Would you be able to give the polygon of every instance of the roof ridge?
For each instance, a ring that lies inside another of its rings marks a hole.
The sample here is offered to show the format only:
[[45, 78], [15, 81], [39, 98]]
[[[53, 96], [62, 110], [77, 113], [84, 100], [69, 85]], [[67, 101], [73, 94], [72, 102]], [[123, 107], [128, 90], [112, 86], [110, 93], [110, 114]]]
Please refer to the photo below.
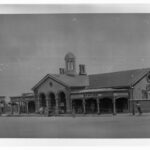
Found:
[[118, 71], [111, 72], [101, 73], [89, 74], [89, 76], [96, 75], [101, 75], [115, 73], [126, 72], [130, 71], [134, 71], [143, 70], [150, 69], [150, 68], [146, 67], [148, 68], [145, 68], [133, 69], [126, 70]]
[[[144, 72], [142, 72], [136, 76], [138, 77], [134, 78], [136, 79], [132, 81], [131, 84], [134, 85], [141, 77], [146, 75], [148, 72], [146, 71]], [[148, 68], [147, 67], [147, 69], [148, 69]], [[150, 68], [149, 67], [149, 69], [150, 69]]]
[[62, 84], [63, 84], [63, 85], [68, 87], [68, 85], [67, 85], [62, 81], [60, 80], [55, 76], [51, 74], [48, 74], [44, 76], [32, 89], [33, 90], [37, 87], [45, 80], [49, 77], [53, 79], [53, 80], [57, 80], [57, 82], [58, 82]]
[[106, 87], [104, 88], [109, 87], [115, 87], [128, 86], [128, 87], [132, 85], [130, 84], [134, 84], [138, 81], [145, 76], [145, 75], [150, 69], [150, 68], [141, 68], [139, 69], [135, 69], [131, 70], [121, 71], [116, 72], [108, 73], [99, 74], [89, 75], [90, 85], [90, 87], [99, 88]]

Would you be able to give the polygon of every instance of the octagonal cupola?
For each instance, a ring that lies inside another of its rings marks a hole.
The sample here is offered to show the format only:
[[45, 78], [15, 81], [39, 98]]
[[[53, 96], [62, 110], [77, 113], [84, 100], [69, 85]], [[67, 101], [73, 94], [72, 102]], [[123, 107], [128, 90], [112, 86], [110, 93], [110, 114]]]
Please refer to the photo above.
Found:
[[76, 59], [73, 53], [69, 52], [70, 53], [67, 53], [65, 57], [66, 69], [66, 74], [69, 75], [75, 75], [76, 73]]

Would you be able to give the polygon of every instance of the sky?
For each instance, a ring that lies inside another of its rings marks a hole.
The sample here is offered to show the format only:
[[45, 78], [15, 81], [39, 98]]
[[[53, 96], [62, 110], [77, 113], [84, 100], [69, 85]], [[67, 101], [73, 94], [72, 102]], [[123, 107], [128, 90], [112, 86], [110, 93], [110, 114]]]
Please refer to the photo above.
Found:
[[0, 96], [16, 96], [26, 92], [30, 92], [33, 86], [48, 73], [59, 73], [59, 68], [65, 66], [64, 58], [66, 53], [71, 52], [76, 56], [77, 73], [79, 64], [85, 64], [86, 68], [87, 74], [91, 74], [109, 72], [133, 69], [150, 67], [150, 14], [114, 14], [110, 13], [106, 14], [101, 13], [97, 14], [91, 13], [93, 14], [1, 14], [0, 17]]

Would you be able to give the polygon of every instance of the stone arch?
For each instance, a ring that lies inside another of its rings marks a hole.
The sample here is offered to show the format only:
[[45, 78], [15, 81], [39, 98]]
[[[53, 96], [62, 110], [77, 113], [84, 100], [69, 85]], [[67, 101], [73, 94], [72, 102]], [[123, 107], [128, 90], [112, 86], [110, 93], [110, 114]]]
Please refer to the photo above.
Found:
[[119, 113], [127, 112], [128, 110], [128, 98], [126, 97], [120, 97], [115, 99], [117, 100], [115, 101], [116, 103], [115, 102], [116, 106], [116, 112]]
[[36, 110], [35, 106], [35, 102], [33, 101], [29, 101], [28, 104], [28, 112], [31, 113], [35, 113], [35, 108]]
[[97, 111], [97, 102], [95, 98], [88, 98], [88, 100], [87, 98], [85, 102], [87, 103], [85, 103], [86, 109], [86, 113], [96, 113]]
[[100, 99], [100, 112], [103, 113], [112, 113], [113, 111], [113, 99], [109, 97], [104, 97]]
[[40, 107], [41, 107], [45, 108], [46, 106], [46, 95], [44, 93], [40, 93], [39, 95], [39, 99]]
[[56, 102], [55, 93], [53, 92], [49, 92], [48, 96], [49, 102], [49, 107], [50, 105], [49, 109], [51, 112], [55, 112], [56, 106]]
[[59, 92], [58, 93], [58, 101], [59, 109], [60, 113], [66, 113], [67, 108], [66, 107], [66, 96], [65, 92], [61, 91]]

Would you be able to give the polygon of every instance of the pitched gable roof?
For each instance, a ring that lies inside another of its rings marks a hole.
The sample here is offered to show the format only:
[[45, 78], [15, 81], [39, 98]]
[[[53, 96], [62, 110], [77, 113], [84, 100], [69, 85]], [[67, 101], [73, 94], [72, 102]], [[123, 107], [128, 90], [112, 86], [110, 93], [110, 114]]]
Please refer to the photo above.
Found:
[[146, 75], [150, 70], [150, 68], [143, 68], [145, 69], [140, 69], [123, 71], [108, 73], [98, 74], [94, 74], [86, 76], [77, 75], [73, 76], [69, 76], [64, 74], [48, 74], [35, 85], [32, 89], [33, 90], [39, 86], [49, 78], [50, 78], [67, 87], [87, 87], [87, 89], [91, 89], [110, 88], [114, 88], [125, 87], [129, 87], [133, 85]]
[[124, 87], [128, 87], [132, 85], [133, 85], [145, 75], [150, 71], [150, 68], [143, 68], [145, 69], [140, 69], [124, 71], [108, 73], [98, 74], [89, 75], [89, 87], [87, 88], [91, 89], [104, 88], [109, 88], [107, 87], [111, 88]]
[[49, 78], [54, 80], [67, 87], [67, 85], [63, 82], [62, 82], [57, 79], [52, 75], [50, 74], [48, 74], [40, 80], [32, 89], [33, 90], [34, 90], [42, 84]]
[[73, 76], [65, 75], [66, 74], [58, 75], [59, 74], [55, 75], [57, 74], [53, 75], [55, 78], [59, 80], [64, 82], [65, 83], [70, 87], [82, 87], [89, 86], [89, 77], [84, 75], [77, 75]]
[[64, 74], [58, 75], [60, 74], [48, 74], [38, 82], [32, 89], [33, 90], [38, 87], [49, 78], [50, 78], [61, 84], [66, 87], [84, 87], [89, 85], [89, 81], [88, 76], [81, 76], [77, 75], [73, 76], [69, 76]]

